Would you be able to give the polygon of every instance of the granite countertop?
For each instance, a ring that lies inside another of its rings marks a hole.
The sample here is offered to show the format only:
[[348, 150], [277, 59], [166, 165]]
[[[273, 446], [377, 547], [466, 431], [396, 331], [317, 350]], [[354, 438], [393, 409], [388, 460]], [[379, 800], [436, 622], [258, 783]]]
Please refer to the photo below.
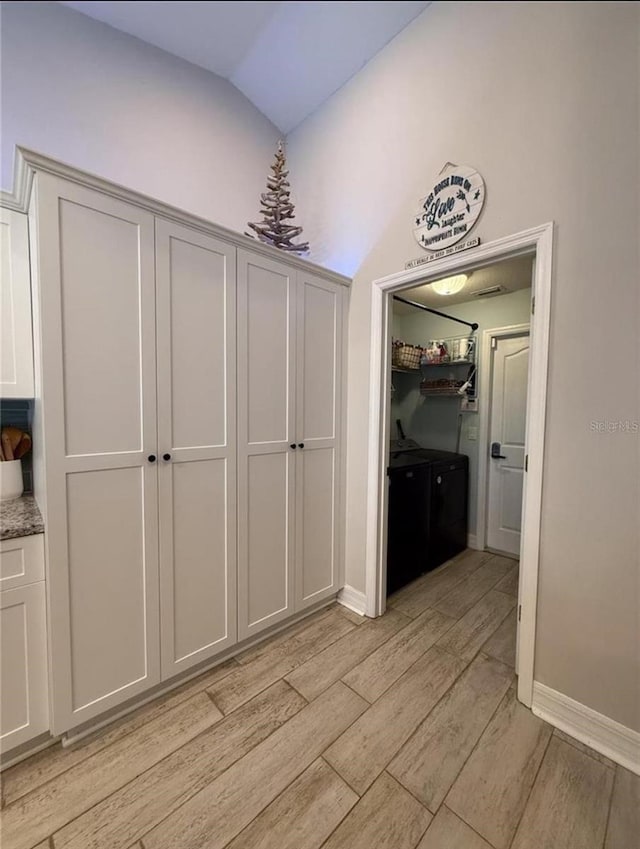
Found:
[[0, 539], [2, 540], [44, 533], [44, 523], [34, 497], [29, 494], [13, 500], [0, 502]]

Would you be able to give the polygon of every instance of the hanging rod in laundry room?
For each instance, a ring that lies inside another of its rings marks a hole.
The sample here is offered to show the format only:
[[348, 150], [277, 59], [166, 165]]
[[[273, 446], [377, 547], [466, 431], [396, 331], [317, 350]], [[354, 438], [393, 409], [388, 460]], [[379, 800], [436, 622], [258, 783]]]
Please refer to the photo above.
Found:
[[468, 326], [475, 332], [479, 326], [476, 322], [468, 322], [453, 316], [448, 315], [419, 303], [411, 301], [396, 295], [393, 295], [393, 299], [409, 306], [423, 310], [443, 318]]

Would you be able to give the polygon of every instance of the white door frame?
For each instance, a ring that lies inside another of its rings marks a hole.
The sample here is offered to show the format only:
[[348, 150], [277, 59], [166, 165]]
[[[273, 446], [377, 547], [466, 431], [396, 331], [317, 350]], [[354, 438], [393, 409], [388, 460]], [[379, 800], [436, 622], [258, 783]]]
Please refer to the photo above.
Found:
[[[477, 518], [476, 539], [477, 548], [482, 551], [485, 549], [487, 532], [487, 518], [488, 444], [491, 410], [492, 372], [492, 361], [491, 352], [493, 339], [530, 335], [530, 323], [525, 323], [483, 330], [479, 354], [478, 387], [479, 404], [481, 403], [486, 411], [480, 414], [478, 440], [479, 440], [477, 486], [476, 514]], [[530, 400], [527, 394], [527, 407]], [[530, 387], [528, 378], [527, 392]]]
[[529, 707], [532, 702], [542, 487], [552, 268], [553, 226], [552, 222], [480, 246], [468, 252], [453, 254], [418, 268], [404, 271], [373, 281], [371, 292], [370, 424], [368, 438], [368, 469], [370, 477], [366, 509], [365, 589], [367, 616], [377, 616], [384, 612], [386, 604], [386, 539], [387, 489], [386, 470], [388, 462], [391, 359], [390, 297], [395, 292], [517, 256], [535, 255], [535, 268], [532, 284], [532, 296], [535, 300], [535, 314], [531, 324], [531, 340], [526, 433], [526, 449], [529, 459], [524, 488], [519, 600], [519, 616], [518, 699]]

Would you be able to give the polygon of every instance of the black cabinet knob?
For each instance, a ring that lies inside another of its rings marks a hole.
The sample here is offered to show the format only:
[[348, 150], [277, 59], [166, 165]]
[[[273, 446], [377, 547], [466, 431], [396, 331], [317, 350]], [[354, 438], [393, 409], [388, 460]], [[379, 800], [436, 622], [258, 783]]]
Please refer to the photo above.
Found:
[[294, 443], [290, 444], [290, 448], [294, 450], [295, 450], [297, 446], [295, 445], [297, 444]]
[[163, 460], [166, 461], [170, 461], [171, 459], [171, 454], [169, 453], [164, 453], [163, 456]]
[[298, 446], [300, 449], [304, 449], [304, 443], [299, 443]]
[[152, 454], [151, 453], [148, 457], [148, 461], [153, 464], [156, 460], [156, 455]]

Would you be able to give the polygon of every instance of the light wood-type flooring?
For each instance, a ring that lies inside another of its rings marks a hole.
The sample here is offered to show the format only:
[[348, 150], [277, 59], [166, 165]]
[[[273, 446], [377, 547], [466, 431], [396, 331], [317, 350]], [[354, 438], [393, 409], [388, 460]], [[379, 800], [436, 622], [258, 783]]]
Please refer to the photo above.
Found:
[[639, 842], [640, 779], [544, 723], [516, 701], [514, 668], [517, 577], [515, 560], [468, 551], [395, 594], [384, 617], [370, 621], [334, 604], [67, 749], [52, 747], [3, 772], [2, 849], [320, 849], [637, 849]]

